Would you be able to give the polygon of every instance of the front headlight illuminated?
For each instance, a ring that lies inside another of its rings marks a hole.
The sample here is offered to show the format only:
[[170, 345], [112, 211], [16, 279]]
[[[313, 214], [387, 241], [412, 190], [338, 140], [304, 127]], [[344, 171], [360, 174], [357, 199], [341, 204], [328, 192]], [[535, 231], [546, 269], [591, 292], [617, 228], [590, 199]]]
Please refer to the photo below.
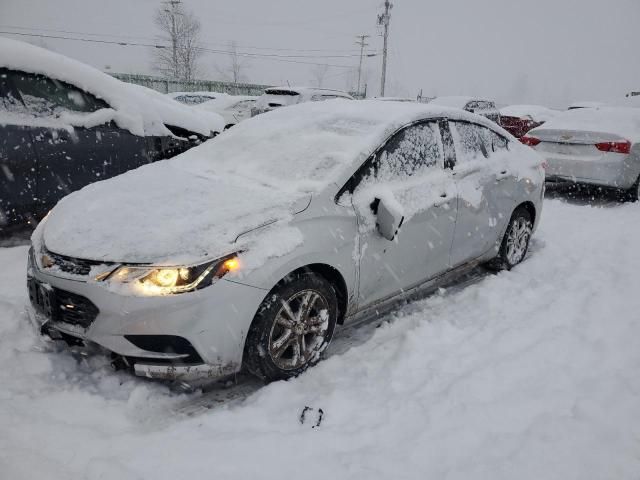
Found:
[[128, 284], [134, 292], [146, 295], [161, 295], [181, 293], [199, 289], [210, 285], [216, 280], [222, 277], [228, 272], [236, 270], [241, 266], [237, 256], [233, 254], [211, 262], [199, 265], [191, 266], [162, 267], [144, 266], [121, 266], [103, 280], [116, 284]]

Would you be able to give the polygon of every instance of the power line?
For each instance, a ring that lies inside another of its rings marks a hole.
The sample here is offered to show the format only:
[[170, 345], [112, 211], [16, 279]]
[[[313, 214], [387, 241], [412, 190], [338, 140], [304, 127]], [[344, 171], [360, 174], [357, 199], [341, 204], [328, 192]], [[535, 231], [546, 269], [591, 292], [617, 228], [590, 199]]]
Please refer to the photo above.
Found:
[[[29, 32], [48, 32], [95, 37], [105, 37], [134, 39], [155, 42], [156, 38], [140, 36], [135, 36], [123, 34], [115, 34], [99, 33], [83, 32], [64, 30], [51, 29], [39, 27], [26, 27], [10, 25], [0, 25], [0, 29], [25, 30]], [[304, 52], [329, 52], [350, 53], [357, 54], [357, 50], [333, 49], [310, 49], [288, 48], [272, 47], [241, 45], [237, 45], [238, 48], [254, 50], [281, 51]], [[205, 45], [212, 46], [222, 46], [227, 45], [222, 43], [208, 42], [201, 42]], [[17, 35], [20, 32], [10, 32]]]
[[[237, 52], [199, 47], [200, 50], [215, 54], [243, 56], [259, 59], [268, 59], [274, 61], [313, 65], [326, 65], [339, 68], [353, 68], [353, 66], [336, 64], [331, 64], [293, 60], [293, 58], [353, 58], [359, 55], [336, 55], [332, 56], [312, 55], [291, 55], [265, 54], [242, 52]], [[144, 43], [116, 41], [98, 39], [78, 38], [68, 37], [57, 35], [34, 34], [4, 31], [0, 31], [0, 34], [56, 39], [87, 42], [89, 43], [110, 44], [124, 46], [134, 46], [161, 49], [171, 48], [167, 45]], [[378, 53], [373, 53], [368, 56], [376, 56]]]

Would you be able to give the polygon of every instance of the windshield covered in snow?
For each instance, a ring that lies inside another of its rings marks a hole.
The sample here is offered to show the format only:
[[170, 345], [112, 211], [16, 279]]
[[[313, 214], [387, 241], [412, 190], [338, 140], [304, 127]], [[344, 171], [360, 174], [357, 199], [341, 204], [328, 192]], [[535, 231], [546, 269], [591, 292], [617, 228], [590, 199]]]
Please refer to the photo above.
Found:
[[353, 102], [346, 100], [332, 100], [325, 102], [310, 102], [260, 115], [240, 124], [193, 152], [188, 152], [180, 158], [181, 168], [218, 175], [224, 173], [238, 175], [283, 189], [318, 190], [334, 179], [357, 158], [366, 158], [382, 140], [380, 131], [390, 124], [389, 115], [403, 107], [392, 109], [373, 102], [361, 102], [354, 108], [349, 107]]

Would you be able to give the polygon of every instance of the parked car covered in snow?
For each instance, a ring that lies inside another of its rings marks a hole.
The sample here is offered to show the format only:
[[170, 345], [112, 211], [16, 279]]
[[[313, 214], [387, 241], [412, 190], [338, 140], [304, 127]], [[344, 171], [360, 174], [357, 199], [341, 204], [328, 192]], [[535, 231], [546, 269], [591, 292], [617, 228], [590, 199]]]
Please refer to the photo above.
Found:
[[265, 90], [265, 93], [257, 99], [255, 106], [251, 109], [251, 115], [253, 116], [284, 106], [288, 106], [311, 101], [324, 101], [339, 98], [353, 100], [352, 96], [342, 91], [309, 87], [273, 87]]
[[189, 106], [198, 105], [227, 95], [215, 92], [203, 91], [199, 92], [173, 92], [165, 94], [170, 98], [186, 105], [191, 105]]
[[242, 121], [251, 117], [251, 109], [254, 105], [258, 97], [252, 96], [241, 96], [225, 95], [213, 100], [207, 101], [196, 106], [196, 108], [216, 113], [223, 117], [225, 124], [225, 129], [229, 128]]
[[148, 165], [69, 195], [56, 206], [33, 234], [28, 269], [29, 292], [35, 319], [52, 338], [100, 345], [139, 375], [160, 378], [218, 377], [238, 372], [242, 367], [267, 380], [295, 376], [317, 362], [332, 338], [336, 326], [362, 316], [381, 314], [399, 301], [429, 290], [485, 261], [496, 269], [510, 269], [523, 260], [541, 213], [544, 176], [541, 157], [485, 118], [465, 112], [415, 103], [335, 100], [291, 106], [249, 119], [217, 138], [170, 160]]
[[176, 155], [220, 132], [224, 125], [221, 117], [215, 114], [197, 111], [181, 105], [150, 89], [122, 82], [91, 67], [53, 52], [21, 42], [0, 37], [0, 233], [16, 225], [34, 224], [65, 195], [95, 181], [111, 177], [144, 164]]
[[433, 99], [428, 103], [435, 105], [457, 108], [486, 117], [487, 118], [496, 123], [500, 124], [500, 113], [496, 107], [495, 102], [479, 98], [466, 96], [440, 96]]
[[575, 184], [586, 184], [622, 190], [633, 200], [640, 199], [640, 108], [607, 107], [583, 108], [567, 111], [541, 126], [531, 131], [520, 140], [530, 146], [546, 158], [547, 164], [546, 176], [548, 182], [567, 182]]
[[539, 126], [555, 117], [559, 112], [543, 106], [533, 105], [511, 105], [500, 109], [500, 125], [506, 130], [517, 138], [520, 138], [530, 130]]

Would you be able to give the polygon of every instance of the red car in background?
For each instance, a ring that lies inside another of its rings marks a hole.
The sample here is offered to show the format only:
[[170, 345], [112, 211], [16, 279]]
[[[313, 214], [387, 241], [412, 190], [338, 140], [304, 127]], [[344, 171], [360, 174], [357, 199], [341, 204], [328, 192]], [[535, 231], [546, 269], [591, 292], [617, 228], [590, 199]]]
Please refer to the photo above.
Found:
[[547, 121], [555, 117], [559, 112], [542, 106], [532, 105], [512, 105], [500, 109], [500, 124], [504, 129], [508, 131], [517, 138], [524, 136], [528, 131], [541, 125]]

